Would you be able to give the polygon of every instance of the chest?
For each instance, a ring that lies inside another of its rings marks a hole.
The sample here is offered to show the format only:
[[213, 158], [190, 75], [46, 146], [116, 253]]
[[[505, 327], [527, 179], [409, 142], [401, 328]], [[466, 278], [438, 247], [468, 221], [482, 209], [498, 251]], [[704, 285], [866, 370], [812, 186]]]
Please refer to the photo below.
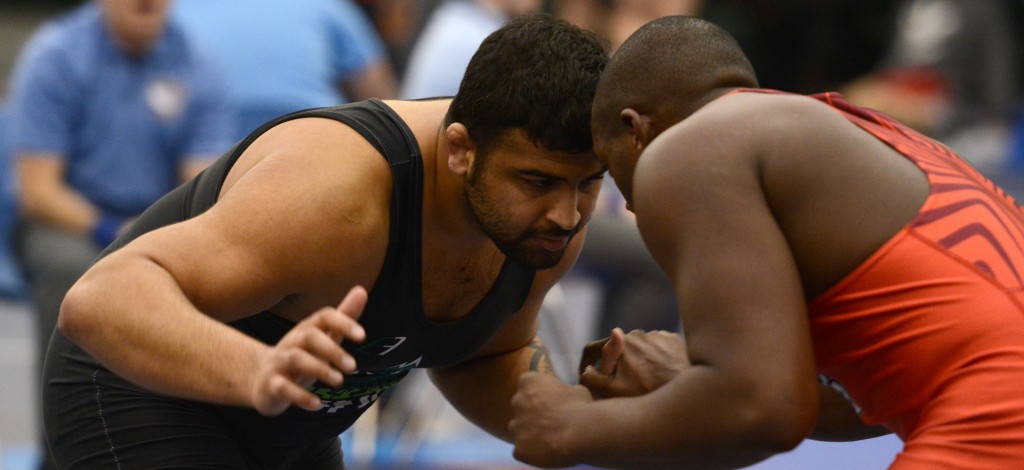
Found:
[[434, 322], [446, 322], [456, 320], [468, 314], [480, 303], [495, 284], [505, 259], [497, 249], [469, 254], [460, 252], [458, 248], [425, 250], [423, 254], [422, 273], [422, 303], [426, 318]]

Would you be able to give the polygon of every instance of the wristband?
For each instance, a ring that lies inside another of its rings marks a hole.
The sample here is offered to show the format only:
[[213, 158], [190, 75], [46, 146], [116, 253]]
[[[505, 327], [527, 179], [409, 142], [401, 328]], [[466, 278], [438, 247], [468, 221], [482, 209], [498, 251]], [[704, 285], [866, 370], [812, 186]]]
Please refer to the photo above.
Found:
[[125, 219], [110, 214], [104, 213], [93, 228], [91, 234], [92, 240], [100, 246], [105, 247], [114, 241], [117, 237]]

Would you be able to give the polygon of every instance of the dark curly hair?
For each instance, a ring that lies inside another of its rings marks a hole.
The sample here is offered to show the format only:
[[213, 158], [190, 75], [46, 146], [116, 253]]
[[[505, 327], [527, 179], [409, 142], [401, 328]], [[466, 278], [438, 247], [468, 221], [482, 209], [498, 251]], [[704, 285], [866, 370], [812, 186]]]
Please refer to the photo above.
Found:
[[451, 104], [445, 119], [445, 127], [455, 122], [464, 124], [481, 154], [486, 154], [509, 130], [522, 129], [535, 144], [549, 151], [578, 153], [592, 151], [592, 140], [589, 122], [592, 102], [599, 77], [608, 61], [606, 50], [596, 35], [544, 13], [517, 17], [486, 38], [470, 61], [458, 91]]

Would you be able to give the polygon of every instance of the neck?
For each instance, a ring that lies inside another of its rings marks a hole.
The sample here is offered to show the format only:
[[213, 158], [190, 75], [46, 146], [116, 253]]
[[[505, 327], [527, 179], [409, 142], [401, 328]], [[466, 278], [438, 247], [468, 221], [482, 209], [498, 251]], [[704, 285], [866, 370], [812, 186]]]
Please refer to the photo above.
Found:
[[730, 92], [745, 87], [722, 87], [709, 90], [702, 94], [694, 97], [690, 102], [691, 104], [689, 108], [682, 110], [682, 119], [688, 117], [709, 103]]
[[492, 243], [483, 232], [476, 221], [465, 198], [463, 176], [452, 172], [448, 166], [449, 147], [445, 135], [444, 119], [451, 100], [430, 100], [422, 101], [388, 100], [387, 104], [395, 110], [414, 134], [423, 158], [423, 195], [422, 218], [424, 246], [436, 246], [440, 243], [456, 243], [469, 249], [482, 246], [482, 242]]
[[481, 229], [473, 214], [465, 195], [465, 176], [454, 173], [448, 166], [449, 149], [443, 123], [436, 132], [436, 144], [434, 148], [433, 173], [424, 186], [424, 221], [425, 237], [428, 231], [438, 237], [463, 246], [470, 249], [483, 243], [490, 244], [490, 240]]

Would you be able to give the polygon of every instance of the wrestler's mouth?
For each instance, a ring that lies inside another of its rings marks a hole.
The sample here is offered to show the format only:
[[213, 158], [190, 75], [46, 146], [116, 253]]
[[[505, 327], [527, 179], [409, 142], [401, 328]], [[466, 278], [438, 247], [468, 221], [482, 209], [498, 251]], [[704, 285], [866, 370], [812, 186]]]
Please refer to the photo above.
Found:
[[535, 236], [534, 239], [537, 241], [541, 248], [547, 251], [556, 252], [564, 249], [567, 245], [570, 237], [566, 236], [556, 237]]

